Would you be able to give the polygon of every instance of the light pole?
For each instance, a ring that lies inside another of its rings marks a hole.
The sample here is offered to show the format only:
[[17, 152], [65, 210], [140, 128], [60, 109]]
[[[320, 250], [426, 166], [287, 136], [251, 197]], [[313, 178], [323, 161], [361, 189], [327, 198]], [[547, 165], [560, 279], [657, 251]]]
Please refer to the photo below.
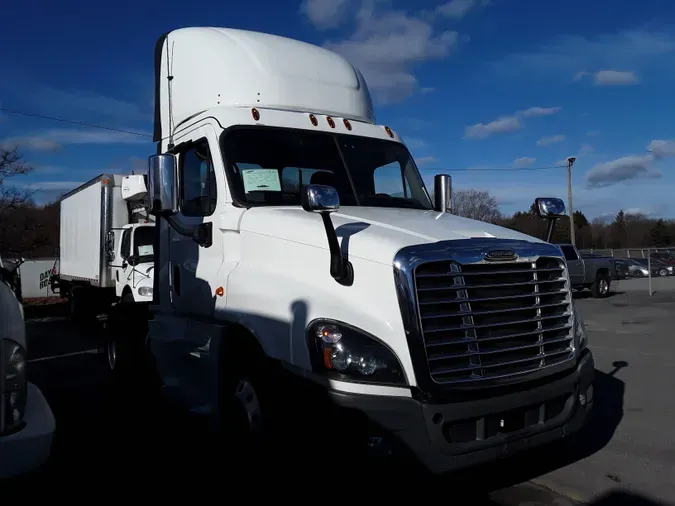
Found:
[[573, 209], [572, 196], [571, 169], [572, 166], [577, 159], [574, 157], [568, 157], [567, 160], [567, 175], [568, 197], [568, 203], [570, 226], [570, 230], [571, 244], [576, 246], [575, 239], [574, 213]]

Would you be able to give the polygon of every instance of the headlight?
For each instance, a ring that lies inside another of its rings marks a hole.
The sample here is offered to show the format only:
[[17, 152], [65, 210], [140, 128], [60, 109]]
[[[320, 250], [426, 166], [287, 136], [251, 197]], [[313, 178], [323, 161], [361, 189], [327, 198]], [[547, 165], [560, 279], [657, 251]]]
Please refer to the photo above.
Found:
[[323, 372], [333, 375], [335, 379], [350, 381], [384, 384], [403, 385], [408, 384], [399, 361], [393, 352], [388, 346], [377, 339], [347, 325], [335, 322], [320, 321], [311, 324], [309, 328], [309, 343], [314, 369]]
[[574, 336], [576, 344], [578, 350], [581, 351], [587, 346], [588, 342], [587, 336], [584, 323], [578, 311], [575, 308], [574, 313]]
[[19, 427], [23, 421], [26, 404], [27, 391], [26, 360], [26, 353], [23, 347], [14, 341], [7, 339], [0, 341], [0, 395], [1, 399], [0, 408], [0, 433], [11, 431]]
[[150, 286], [142, 286], [138, 288], [138, 292], [140, 296], [145, 296], [143, 297], [152, 296], [153, 292], [153, 288]]

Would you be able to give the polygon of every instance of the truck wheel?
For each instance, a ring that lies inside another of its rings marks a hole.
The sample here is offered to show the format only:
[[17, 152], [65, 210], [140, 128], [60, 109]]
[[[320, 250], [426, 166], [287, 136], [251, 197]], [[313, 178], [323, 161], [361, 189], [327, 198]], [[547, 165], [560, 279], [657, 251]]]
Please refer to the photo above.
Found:
[[270, 395], [270, 384], [272, 384], [265, 367], [259, 363], [251, 363], [244, 358], [244, 364], [229, 364], [225, 366], [226, 370], [232, 367], [224, 381], [221, 400], [221, 424], [222, 438], [229, 456], [235, 453], [237, 461], [246, 461], [259, 466], [261, 461], [270, 463], [266, 457], [275, 454], [271, 450], [271, 445], [275, 442], [272, 434], [274, 411], [274, 396]]
[[610, 281], [609, 277], [605, 274], [599, 274], [596, 278], [595, 282], [591, 288], [592, 296], [595, 298], [604, 298], [609, 295], [610, 287]]

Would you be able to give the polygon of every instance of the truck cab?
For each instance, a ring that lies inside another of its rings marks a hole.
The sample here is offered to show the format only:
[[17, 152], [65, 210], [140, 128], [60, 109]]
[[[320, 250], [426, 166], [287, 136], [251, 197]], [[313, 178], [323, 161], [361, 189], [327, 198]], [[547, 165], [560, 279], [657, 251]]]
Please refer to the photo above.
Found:
[[[342, 57], [323, 48], [278, 36], [224, 28], [183, 28], [160, 37], [155, 50], [156, 103], [155, 137], [159, 154], [149, 157], [149, 207], [156, 220], [154, 288], [148, 343], [166, 394], [194, 412], [213, 415], [220, 425], [241, 427], [241, 440], [257, 439], [274, 425], [275, 399], [302, 399], [314, 412], [308, 392], [318, 392], [340, 411], [355, 413], [437, 473], [474, 465], [570, 435], [581, 426], [593, 402], [593, 361], [583, 325], [574, 308], [568, 270], [559, 247], [517, 232], [449, 214], [449, 177], [437, 176], [433, 202], [414, 161], [399, 135], [386, 125], [377, 125], [367, 85], [361, 73]], [[297, 379], [291, 392], [279, 377]]]
[[133, 224], [125, 225], [119, 232], [119, 238], [116, 243], [110, 264], [115, 284], [116, 296], [123, 302], [151, 302], [153, 290], [154, 250], [154, 224]]

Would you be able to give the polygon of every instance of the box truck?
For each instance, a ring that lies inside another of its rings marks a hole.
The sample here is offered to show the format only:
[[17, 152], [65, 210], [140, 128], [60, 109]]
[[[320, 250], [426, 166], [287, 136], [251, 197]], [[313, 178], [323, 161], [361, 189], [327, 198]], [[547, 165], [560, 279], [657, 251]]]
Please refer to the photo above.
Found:
[[[154, 287], [147, 343], [165, 393], [194, 412], [208, 414], [242, 445], [255, 444], [286, 425], [315, 429], [322, 451], [357, 462], [360, 448], [386, 447], [412, 455], [436, 473], [474, 465], [565, 438], [581, 427], [593, 403], [593, 357], [572, 299], [569, 273], [560, 247], [505, 228], [451, 214], [450, 178], [440, 173], [435, 179], [433, 202], [414, 161], [398, 134], [386, 125], [377, 124], [367, 84], [360, 71], [333, 51], [284, 37], [236, 29], [203, 27], [172, 30], [158, 40], [155, 51], [155, 154], [149, 158], [149, 205], [157, 218]], [[545, 218], [565, 213], [561, 199], [542, 199], [538, 207]]]
[[51, 281], [62, 297], [68, 298], [70, 315], [75, 320], [94, 316], [117, 302], [147, 304], [152, 300], [154, 219], [147, 212], [147, 198], [146, 175], [126, 175], [102, 174], [63, 196], [60, 202], [60, 247], [58, 265], [54, 270]]

